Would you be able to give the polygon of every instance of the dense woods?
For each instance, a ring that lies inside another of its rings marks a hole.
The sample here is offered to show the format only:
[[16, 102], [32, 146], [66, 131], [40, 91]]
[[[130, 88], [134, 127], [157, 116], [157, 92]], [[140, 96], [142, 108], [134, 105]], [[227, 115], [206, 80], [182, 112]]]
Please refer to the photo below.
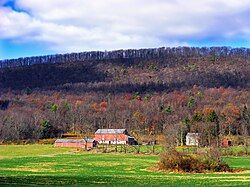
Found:
[[[126, 128], [139, 139], [142, 134], [154, 138], [156, 134], [164, 134], [167, 140], [176, 145], [184, 144], [184, 138], [187, 132], [198, 132], [202, 134], [203, 145], [217, 144], [224, 135], [236, 135], [247, 136], [250, 132], [250, 96], [249, 92], [250, 84], [250, 54], [249, 49], [209, 48], [161, 48], [159, 49], [129, 50], [110, 52], [100, 52], [78, 53], [66, 55], [55, 55], [51, 57], [36, 57], [5, 61], [1, 61], [0, 76], [0, 140], [4, 142], [24, 140], [37, 140], [41, 138], [51, 138], [58, 137], [63, 133], [92, 133], [99, 128]], [[242, 144], [246, 143], [242, 138]]]

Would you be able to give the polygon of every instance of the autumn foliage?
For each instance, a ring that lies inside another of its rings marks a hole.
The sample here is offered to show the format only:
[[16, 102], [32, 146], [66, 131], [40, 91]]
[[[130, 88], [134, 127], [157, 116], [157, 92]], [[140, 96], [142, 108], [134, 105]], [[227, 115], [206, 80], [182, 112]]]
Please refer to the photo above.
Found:
[[0, 142], [26, 140], [35, 141], [42, 138], [50, 138], [59, 137], [64, 133], [92, 133], [99, 128], [125, 128], [137, 135], [142, 134], [146, 136], [158, 134], [163, 134], [176, 145], [183, 145], [186, 132], [196, 132], [202, 134], [202, 145], [209, 145], [219, 144], [220, 138], [226, 135], [235, 135], [248, 136], [250, 131], [249, 123], [249, 97], [250, 67], [249, 58], [235, 55], [213, 56], [215, 55], [199, 56], [191, 54], [185, 56], [171, 55], [166, 58], [162, 57], [152, 58], [121, 58], [105, 60], [88, 60], [71, 63], [55, 64], [38, 64], [26, 67], [4, 68], [0, 70]]

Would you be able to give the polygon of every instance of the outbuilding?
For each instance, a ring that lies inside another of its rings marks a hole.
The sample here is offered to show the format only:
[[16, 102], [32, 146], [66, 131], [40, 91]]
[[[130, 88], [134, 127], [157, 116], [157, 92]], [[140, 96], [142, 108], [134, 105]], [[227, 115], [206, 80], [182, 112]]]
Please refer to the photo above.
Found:
[[91, 149], [96, 146], [96, 141], [93, 139], [86, 138], [84, 139], [57, 139], [55, 142], [54, 146], [57, 147], [63, 147], [80, 148]]
[[226, 138], [225, 137], [222, 141], [222, 147], [228, 147], [232, 146], [232, 141]]
[[94, 148], [92, 147], [96, 147], [97, 143], [98, 142], [93, 139], [87, 138], [83, 139], [85, 140], [85, 149], [87, 149], [88, 150]]
[[80, 140], [76, 139], [57, 139], [55, 142], [55, 147], [67, 147], [78, 148], [82, 148], [84, 147], [86, 142], [85, 141], [84, 139], [78, 139]]
[[200, 134], [198, 133], [187, 133], [186, 138], [186, 145], [191, 146], [199, 146], [200, 144]]

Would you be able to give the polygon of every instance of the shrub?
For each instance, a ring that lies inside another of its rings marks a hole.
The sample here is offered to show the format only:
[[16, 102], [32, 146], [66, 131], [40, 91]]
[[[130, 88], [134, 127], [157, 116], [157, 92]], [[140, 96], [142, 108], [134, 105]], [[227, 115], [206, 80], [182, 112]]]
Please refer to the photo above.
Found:
[[204, 155], [206, 154], [193, 154], [181, 153], [174, 150], [173, 150], [166, 153], [162, 154], [159, 164], [159, 169], [162, 170], [177, 172], [193, 172], [198, 173], [211, 171], [209, 172], [220, 172], [231, 171], [231, 170], [228, 165], [221, 160], [215, 153], [211, 151], [211, 153]]

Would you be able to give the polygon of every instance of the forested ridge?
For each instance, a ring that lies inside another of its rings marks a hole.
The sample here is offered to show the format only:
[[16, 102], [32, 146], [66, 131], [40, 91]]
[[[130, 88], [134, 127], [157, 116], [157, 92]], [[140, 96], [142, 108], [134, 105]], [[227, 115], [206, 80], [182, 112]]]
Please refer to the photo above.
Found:
[[246, 48], [217, 47], [201, 47], [203, 48], [195, 47], [175, 47], [171, 48], [167, 47], [163, 47], [159, 48], [139, 49], [116, 50], [114, 51], [95, 51], [76, 53], [58, 54], [41, 56], [29, 57], [23, 57], [16, 59], [10, 59], [0, 60], [0, 68], [8, 67], [27, 66], [35, 64], [63, 63], [80, 61], [91, 60], [103, 60], [108, 59], [106, 60], [117, 59], [127, 59], [136, 58], [145, 59], [160, 58], [183, 57], [201, 57], [212, 56], [216, 57], [235, 56], [249, 58], [250, 56], [250, 49]]
[[[166, 134], [177, 143], [182, 142], [185, 134], [189, 132], [201, 132], [204, 137], [204, 144], [211, 144], [220, 137], [228, 134], [249, 135], [250, 129], [250, 116], [249, 112], [250, 96], [249, 92], [250, 84], [250, 56], [249, 49], [211, 48], [158, 48], [160, 49], [136, 50], [122, 50], [113, 52], [98, 52], [86, 53], [86, 58], [79, 53], [64, 56], [47, 56], [45, 60], [41, 60], [46, 57], [34, 57], [36, 63], [32, 63], [32, 58], [24, 58], [14, 61], [1, 61], [0, 76], [0, 141], [36, 140], [42, 138], [49, 138], [58, 137], [63, 133], [69, 132], [74, 133], [92, 133], [99, 128], [126, 128], [139, 139], [139, 134]], [[10, 65], [11, 62], [20, 64]]]

